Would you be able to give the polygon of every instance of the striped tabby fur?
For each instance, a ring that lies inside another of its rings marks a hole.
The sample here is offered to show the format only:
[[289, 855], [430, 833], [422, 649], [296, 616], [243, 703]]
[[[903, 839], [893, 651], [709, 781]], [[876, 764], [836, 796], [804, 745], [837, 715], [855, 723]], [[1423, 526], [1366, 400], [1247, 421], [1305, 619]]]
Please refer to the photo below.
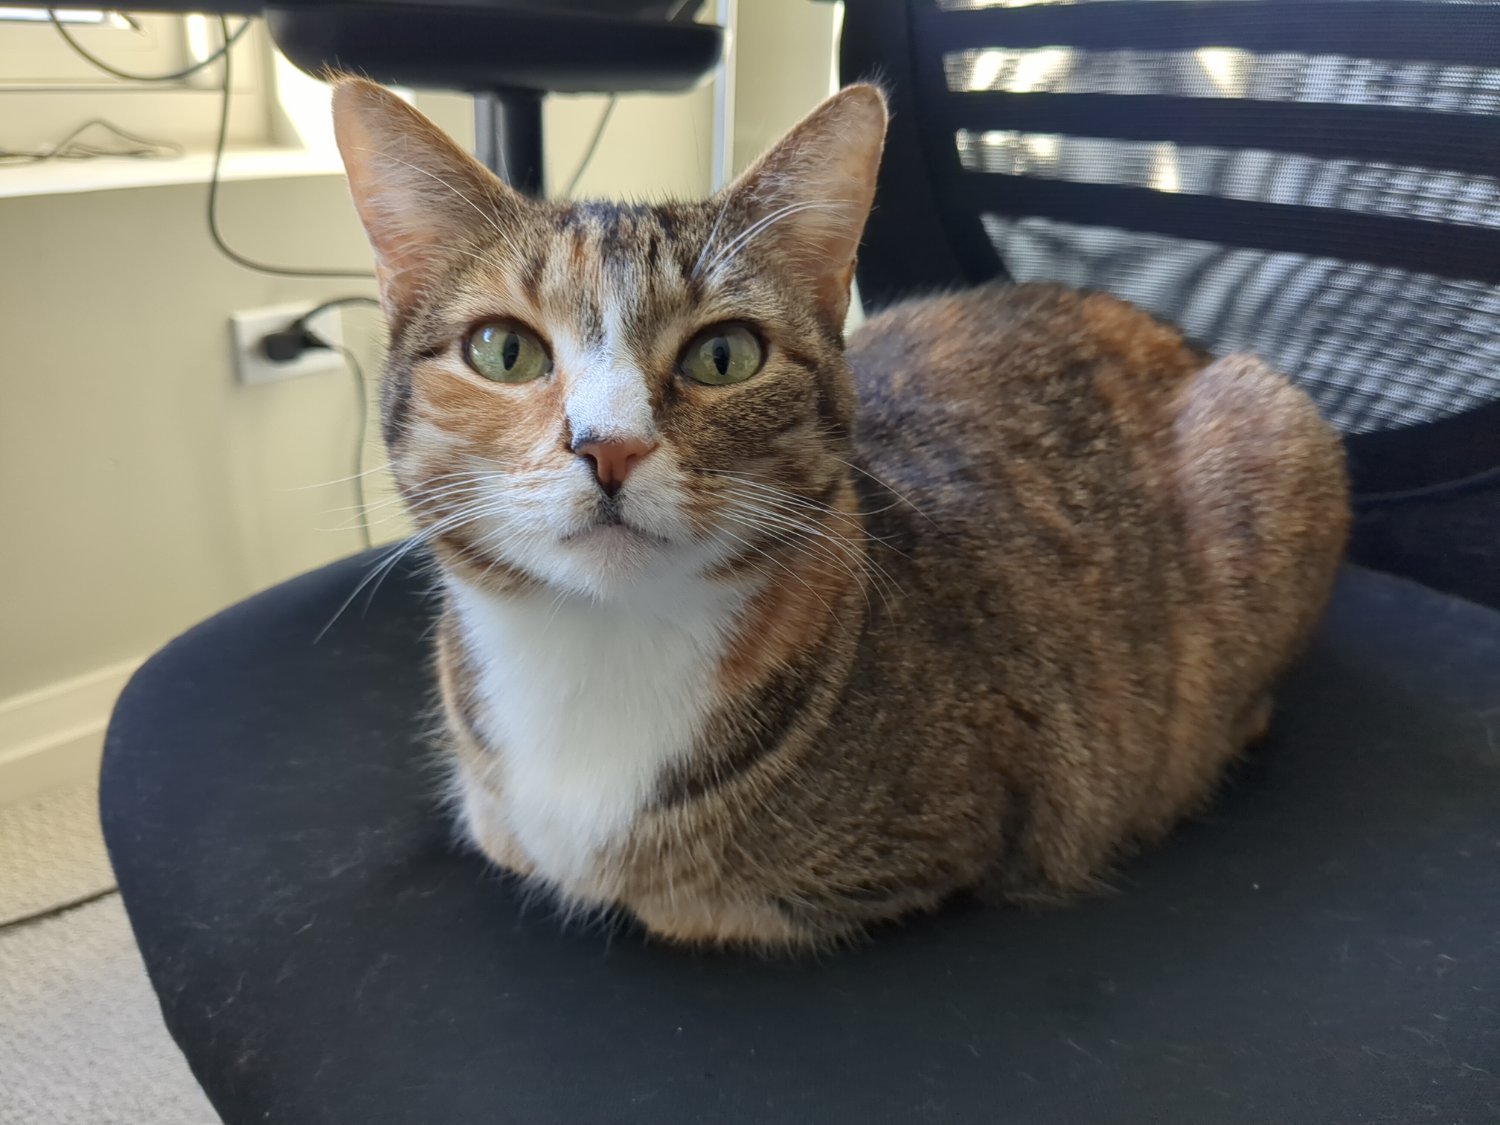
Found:
[[[846, 345], [842, 334], [855, 251], [873, 195], [886, 112], [878, 90], [854, 85], [824, 103], [738, 181], [705, 203], [634, 205], [528, 201], [504, 186], [396, 97], [352, 78], [336, 91], [336, 125], [354, 196], [373, 244], [393, 337], [381, 408], [395, 478], [446, 579], [437, 657], [466, 830], [488, 857], [579, 906], [622, 906], [668, 940], [781, 947], [829, 944], [970, 889], [1041, 900], [1091, 888], [1123, 852], [1157, 838], [1209, 796], [1228, 762], [1267, 725], [1272, 686], [1320, 614], [1344, 541], [1348, 512], [1340, 446], [1301, 392], [1251, 357], [1207, 358], [1169, 327], [1110, 297], [1047, 286], [993, 287], [913, 301], [877, 315]], [[523, 326], [546, 348], [551, 371], [529, 383], [490, 382], [464, 361], [467, 334], [490, 322]], [[683, 349], [706, 325], [743, 324], [765, 350], [761, 370], [735, 385], [703, 385], [682, 374]], [[604, 449], [630, 472], [606, 481]]]

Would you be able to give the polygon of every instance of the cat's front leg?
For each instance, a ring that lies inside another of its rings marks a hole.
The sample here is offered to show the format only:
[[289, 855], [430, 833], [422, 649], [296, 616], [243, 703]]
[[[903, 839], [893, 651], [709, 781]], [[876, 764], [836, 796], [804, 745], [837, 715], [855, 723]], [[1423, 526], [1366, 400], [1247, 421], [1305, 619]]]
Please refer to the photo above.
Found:
[[479, 782], [468, 776], [468, 770], [460, 768], [460, 817], [465, 836], [486, 858], [503, 869], [525, 879], [536, 875], [535, 864], [520, 846], [506, 824], [500, 801]]
[[465, 838], [495, 864], [519, 876], [530, 877], [537, 871], [533, 862], [517, 842], [507, 823], [502, 802], [494, 780], [496, 763], [494, 752], [486, 746], [477, 726], [479, 701], [459, 639], [457, 624], [451, 613], [445, 613], [440, 621], [437, 636], [437, 666], [439, 693], [444, 715], [448, 747], [453, 763], [451, 794]]

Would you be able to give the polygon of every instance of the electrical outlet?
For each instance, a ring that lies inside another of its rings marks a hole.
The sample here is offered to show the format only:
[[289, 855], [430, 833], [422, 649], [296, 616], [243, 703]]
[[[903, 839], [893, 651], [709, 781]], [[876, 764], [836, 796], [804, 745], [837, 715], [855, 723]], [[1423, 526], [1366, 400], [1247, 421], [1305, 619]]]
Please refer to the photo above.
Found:
[[341, 316], [336, 308], [317, 317], [314, 332], [333, 346], [327, 349], [309, 349], [293, 362], [279, 363], [267, 358], [261, 349], [261, 343], [265, 336], [284, 329], [317, 306], [318, 302], [310, 301], [249, 310], [233, 314], [230, 319], [233, 361], [237, 379], [244, 384], [259, 384], [283, 379], [345, 369], [345, 360], [338, 348], [343, 344]]

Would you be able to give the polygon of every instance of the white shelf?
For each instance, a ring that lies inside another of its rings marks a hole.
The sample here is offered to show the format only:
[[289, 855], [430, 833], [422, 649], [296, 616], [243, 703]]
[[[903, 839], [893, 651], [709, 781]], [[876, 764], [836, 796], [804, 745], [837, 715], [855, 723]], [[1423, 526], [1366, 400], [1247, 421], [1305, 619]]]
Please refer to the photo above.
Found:
[[[77, 193], [201, 183], [208, 182], [212, 166], [212, 152], [190, 152], [178, 157], [150, 158], [100, 158], [88, 160], [53, 160], [28, 164], [0, 164], [0, 198]], [[220, 182], [343, 174], [343, 168], [335, 154], [288, 148], [248, 148], [226, 150]]]

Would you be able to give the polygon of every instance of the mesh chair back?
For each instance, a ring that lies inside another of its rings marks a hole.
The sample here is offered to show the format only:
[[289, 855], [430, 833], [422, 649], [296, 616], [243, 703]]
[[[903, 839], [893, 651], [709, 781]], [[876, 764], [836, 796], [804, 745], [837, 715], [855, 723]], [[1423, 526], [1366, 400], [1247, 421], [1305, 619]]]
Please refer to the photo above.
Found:
[[[872, 60], [900, 87], [897, 106], [919, 125], [909, 158], [921, 161], [959, 282], [1006, 273], [1018, 280], [1051, 279], [1113, 292], [1175, 322], [1214, 351], [1253, 350], [1303, 383], [1329, 419], [1350, 434], [1383, 430], [1448, 418], [1500, 400], [1500, 2], [1457, 0], [913, 0], [906, 4], [850, 1], [844, 60], [869, 73]], [[872, 266], [900, 270], [902, 256], [877, 253]], [[888, 277], [866, 287], [890, 291]]]

